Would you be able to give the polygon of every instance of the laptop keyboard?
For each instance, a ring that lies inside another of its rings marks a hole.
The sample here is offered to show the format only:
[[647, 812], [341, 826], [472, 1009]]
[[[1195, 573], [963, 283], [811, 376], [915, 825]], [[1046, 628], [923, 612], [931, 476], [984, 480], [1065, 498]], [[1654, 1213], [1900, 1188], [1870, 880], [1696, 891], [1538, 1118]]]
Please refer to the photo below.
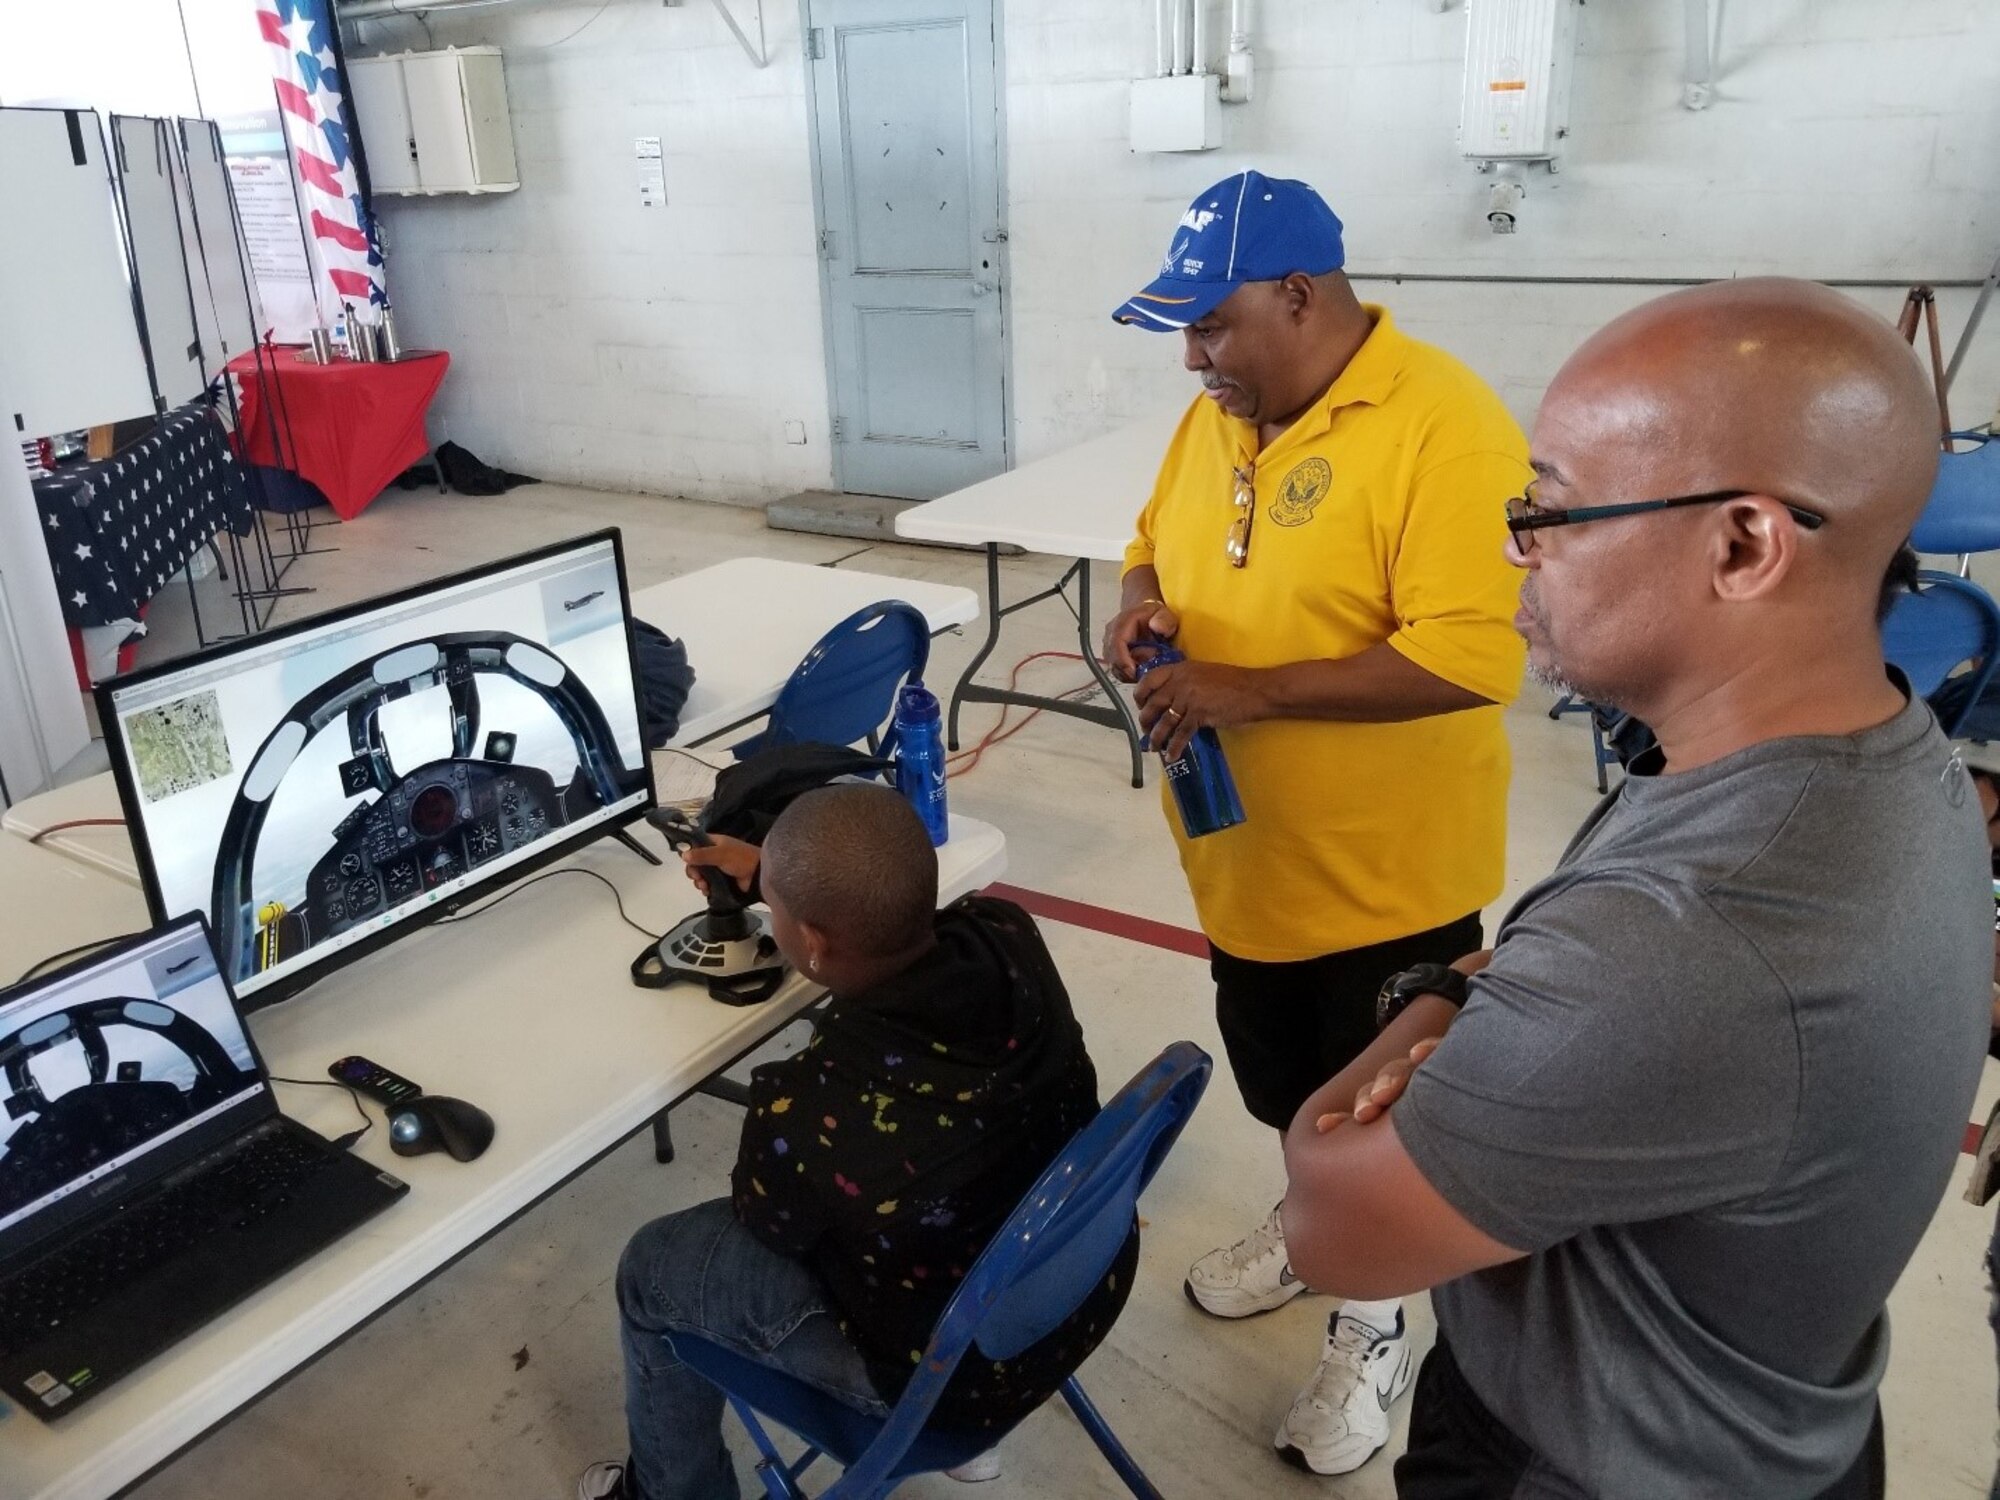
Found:
[[191, 1176], [148, 1199], [0, 1285], [0, 1352], [22, 1349], [130, 1285], [135, 1278], [179, 1256], [213, 1235], [249, 1226], [288, 1205], [310, 1180], [340, 1160], [289, 1130], [277, 1126], [253, 1133], [236, 1149]]

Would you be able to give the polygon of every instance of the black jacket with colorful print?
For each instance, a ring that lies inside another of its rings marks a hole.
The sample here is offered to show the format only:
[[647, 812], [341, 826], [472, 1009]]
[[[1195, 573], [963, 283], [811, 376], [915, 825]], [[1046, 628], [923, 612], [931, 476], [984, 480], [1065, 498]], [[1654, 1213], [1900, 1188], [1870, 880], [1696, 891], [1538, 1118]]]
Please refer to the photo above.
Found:
[[[1098, 1110], [1095, 1074], [1061, 979], [1029, 914], [1005, 900], [969, 896], [937, 915], [937, 947], [910, 970], [864, 994], [831, 998], [807, 1047], [793, 1057], [753, 1070], [750, 1103], [732, 1184], [737, 1217], [762, 1242], [817, 1269], [883, 1396], [893, 1402], [908, 1381], [942, 1311], [973, 1262], [1045, 1168]], [[1052, 1394], [1109, 1330], [1129, 1292], [1138, 1246], [1137, 1226], [1107, 1278], [1072, 1318], [1012, 1361], [988, 1361], [974, 1347], [957, 1369], [937, 1410], [945, 1420], [980, 1427], [1009, 1427]]]

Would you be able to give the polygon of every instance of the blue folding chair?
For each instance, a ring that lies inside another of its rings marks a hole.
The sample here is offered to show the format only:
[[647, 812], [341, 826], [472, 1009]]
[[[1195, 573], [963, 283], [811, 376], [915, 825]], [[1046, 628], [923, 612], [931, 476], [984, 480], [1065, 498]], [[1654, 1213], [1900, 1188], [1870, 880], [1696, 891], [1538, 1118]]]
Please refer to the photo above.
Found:
[[[847, 1471], [820, 1500], [882, 1500], [906, 1477], [960, 1466], [993, 1447], [1004, 1434], [991, 1429], [961, 1430], [926, 1425], [955, 1367], [974, 1346], [989, 1360], [1012, 1359], [1055, 1329], [1088, 1298], [1117, 1257], [1134, 1223], [1138, 1198], [1168, 1153], [1207, 1087], [1212, 1059], [1191, 1041], [1172, 1043], [1116, 1096], [1047, 1169], [973, 1266], [943, 1313], [915, 1374], [887, 1419], [871, 1419], [801, 1382], [688, 1333], [668, 1335], [676, 1356], [724, 1390], [762, 1456], [757, 1468], [770, 1500], [806, 1500], [797, 1479], [824, 1453]], [[1161, 1498], [1072, 1376], [1060, 1391], [1084, 1429], [1138, 1500]], [[787, 1465], [758, 1419], [758, 1411], [805, 1439], [808, 1449], [797, 1462]]]
[[1948, 736], [1956, 734], [1992, 679], [2000, 646], [2000, 605], [1979, 585], [1947, 573], [1925, 570], [1918, 575], [1918, 589], [1898, 596], [1881, 627], [1885, 658], [1904, 672], [1917, 696], [1930, 699], [1960, 665], [1971, 661], [1971, 679], [1959, 709], [1943, 727]]
[[809, 651], [779, 693], [763, 731], [732, 748], [739, 761], [760, 750], [804, 742], [849, 746], [866, 739], [872, 752], [878, 747], [880, 730], [891, 716], [896, 690], [904, 680], [922, 677], [931, 644], [928, 622], [920, 611], [904, 601], [886, 600], [862, 608], [829, 630]]
[[2000, 443], [1984, 432], [1959, 432], [1950, 435], [1953, 443], [1974, 443], [1971, 451], [1948, 451], [1941, 455], [1938, 475], [1932, 493], [1912, 532], [1911, 545], [1922, 554], [1960, 556], [1962, 577], [1969, 554], [2000, 549]]
[[1607, 743], [1597, 706], [1571, 693], [1565, 693], [1548, 712], [1549, 719], [1559, 722], [1563, 715], [1581, 713], [1589, 717], [1592, 736], [1597, 790], [1601, 796], [1608, 791], [1607, 769], [1618, 764], [1618, 757]]

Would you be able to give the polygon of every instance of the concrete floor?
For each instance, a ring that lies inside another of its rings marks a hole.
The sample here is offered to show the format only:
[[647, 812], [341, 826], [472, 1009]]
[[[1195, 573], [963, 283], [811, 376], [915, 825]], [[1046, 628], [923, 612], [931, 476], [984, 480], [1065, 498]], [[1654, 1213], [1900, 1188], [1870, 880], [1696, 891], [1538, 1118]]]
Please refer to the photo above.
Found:
[[[697, 1098], [676, 1112], [677, 1163], [655, 1166], [647, 1138], [629, 1143], [139, 1488], [143, 1500], [279, 1494], [290, 1500], [558, 1500], [588, 1462], [624, 1452], [611, 1273], [628, 1232], [648, 1218], [724, 1192], [740, 1117], [731, 1107]], [[1394, 1488], [1383, 1458], [1340, 1480], [1311, 1479], [1275, 1459], [1270, 1436], [1315, 1360], [1328, 1302], [1310, 1296], [1264, 1318], [1228, 1325], [1195, 1313], [1180, 1292], [1185, 1265], [1259, 1221], [1282, 1189], [1282, 1171], [1271, 1133], [1249, 1120], [1223, 1072], [1143, 1205], [1149, 1223], [1139, 1281], [1119, 1326], [1081, 1374], [1100, 1407], [1168, 1496], [1387, 1498]], [[279, 605], [282, 620], [605, 524], [621, 526], [635, 587], [737, 555], [760, 554], [981, 587], [976, 555], [768, 532], [755, 512], [541, 485], [486, 499], [391, 492], [357, 520], [317, 534], [340, 550], [300, 560], [289, 581], [319, 591]], [[1123, 746], [1103, 728], [1043, 717], [950, 784], [953, 807], [1002, 826], [1011, 842], [1009, 882], [1190, 927], [1194, 918], [1153, 793], [1127, 786]], [[1985, 1497], [1994, 1462], [1995, 1363], [1980, 1262], [1992, 1215], [1960, 1202], [1961, 1172], [1894, 1298], [1895, 1350], [1885, 1391], [1892, 1495], [1907, 1500]], [[1109, 1093], [1171, 1039], [1189, 1037], [1220, 1057], [1203, 962], [1058, 923], [1044, 923]], [[1594, 799], [1587, 732], [1578, 720], [1551, 723], [1534, 688], [1508, 716], [1516, 756], [1508, 895], [1547, 870]], [[1059, 1403], [1037, 1413], [1003, 1444], [1004, 1477], [973, 1492], [935, 1476], [898, 1492], [913, 1497], [1111, 1497], [1125, 1494]], [[1059, 607], [1012, 617], [996, 664], [1076, 642]], [[161, 600], [142, 659], [158, 659], [193, 644], [184, 590]], [[1079, 663], [1049, 660], [1025, 668], [1023, 683], [1058, 693], [1085, 681]], [[948, 686], [977, 644], [956, 633], [935, 643], [932, 682]], [[1009, 586], [1022, 593], [1054, 577], [1049, 558], [1003, 563]], [[1426, 1304], [1415, 1298], [1410, 1322], [1422, 1347], [1434, 1333]], [[996, 709], [968, 710], [968, 740], [992, 725]], [[667, 877], [633, 865], [627, 887]], [[1989, 1063], [1980, 1118], [2000, 1081]], [[755, 601], [745, 601], [744, 629], [755, 629]]]

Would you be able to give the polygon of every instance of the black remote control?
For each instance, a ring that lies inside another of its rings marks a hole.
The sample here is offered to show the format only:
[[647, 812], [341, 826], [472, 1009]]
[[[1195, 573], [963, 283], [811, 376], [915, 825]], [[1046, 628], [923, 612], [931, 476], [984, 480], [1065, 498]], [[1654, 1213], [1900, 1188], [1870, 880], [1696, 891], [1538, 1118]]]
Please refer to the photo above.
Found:
[[336, 1081], [350, 1087], [387, 1108], [393, 1108], [420, 1096], [423, 1091], [419, 1086], [359, 1054], [340, 1059], [328, 1068], [329, 1075]]

